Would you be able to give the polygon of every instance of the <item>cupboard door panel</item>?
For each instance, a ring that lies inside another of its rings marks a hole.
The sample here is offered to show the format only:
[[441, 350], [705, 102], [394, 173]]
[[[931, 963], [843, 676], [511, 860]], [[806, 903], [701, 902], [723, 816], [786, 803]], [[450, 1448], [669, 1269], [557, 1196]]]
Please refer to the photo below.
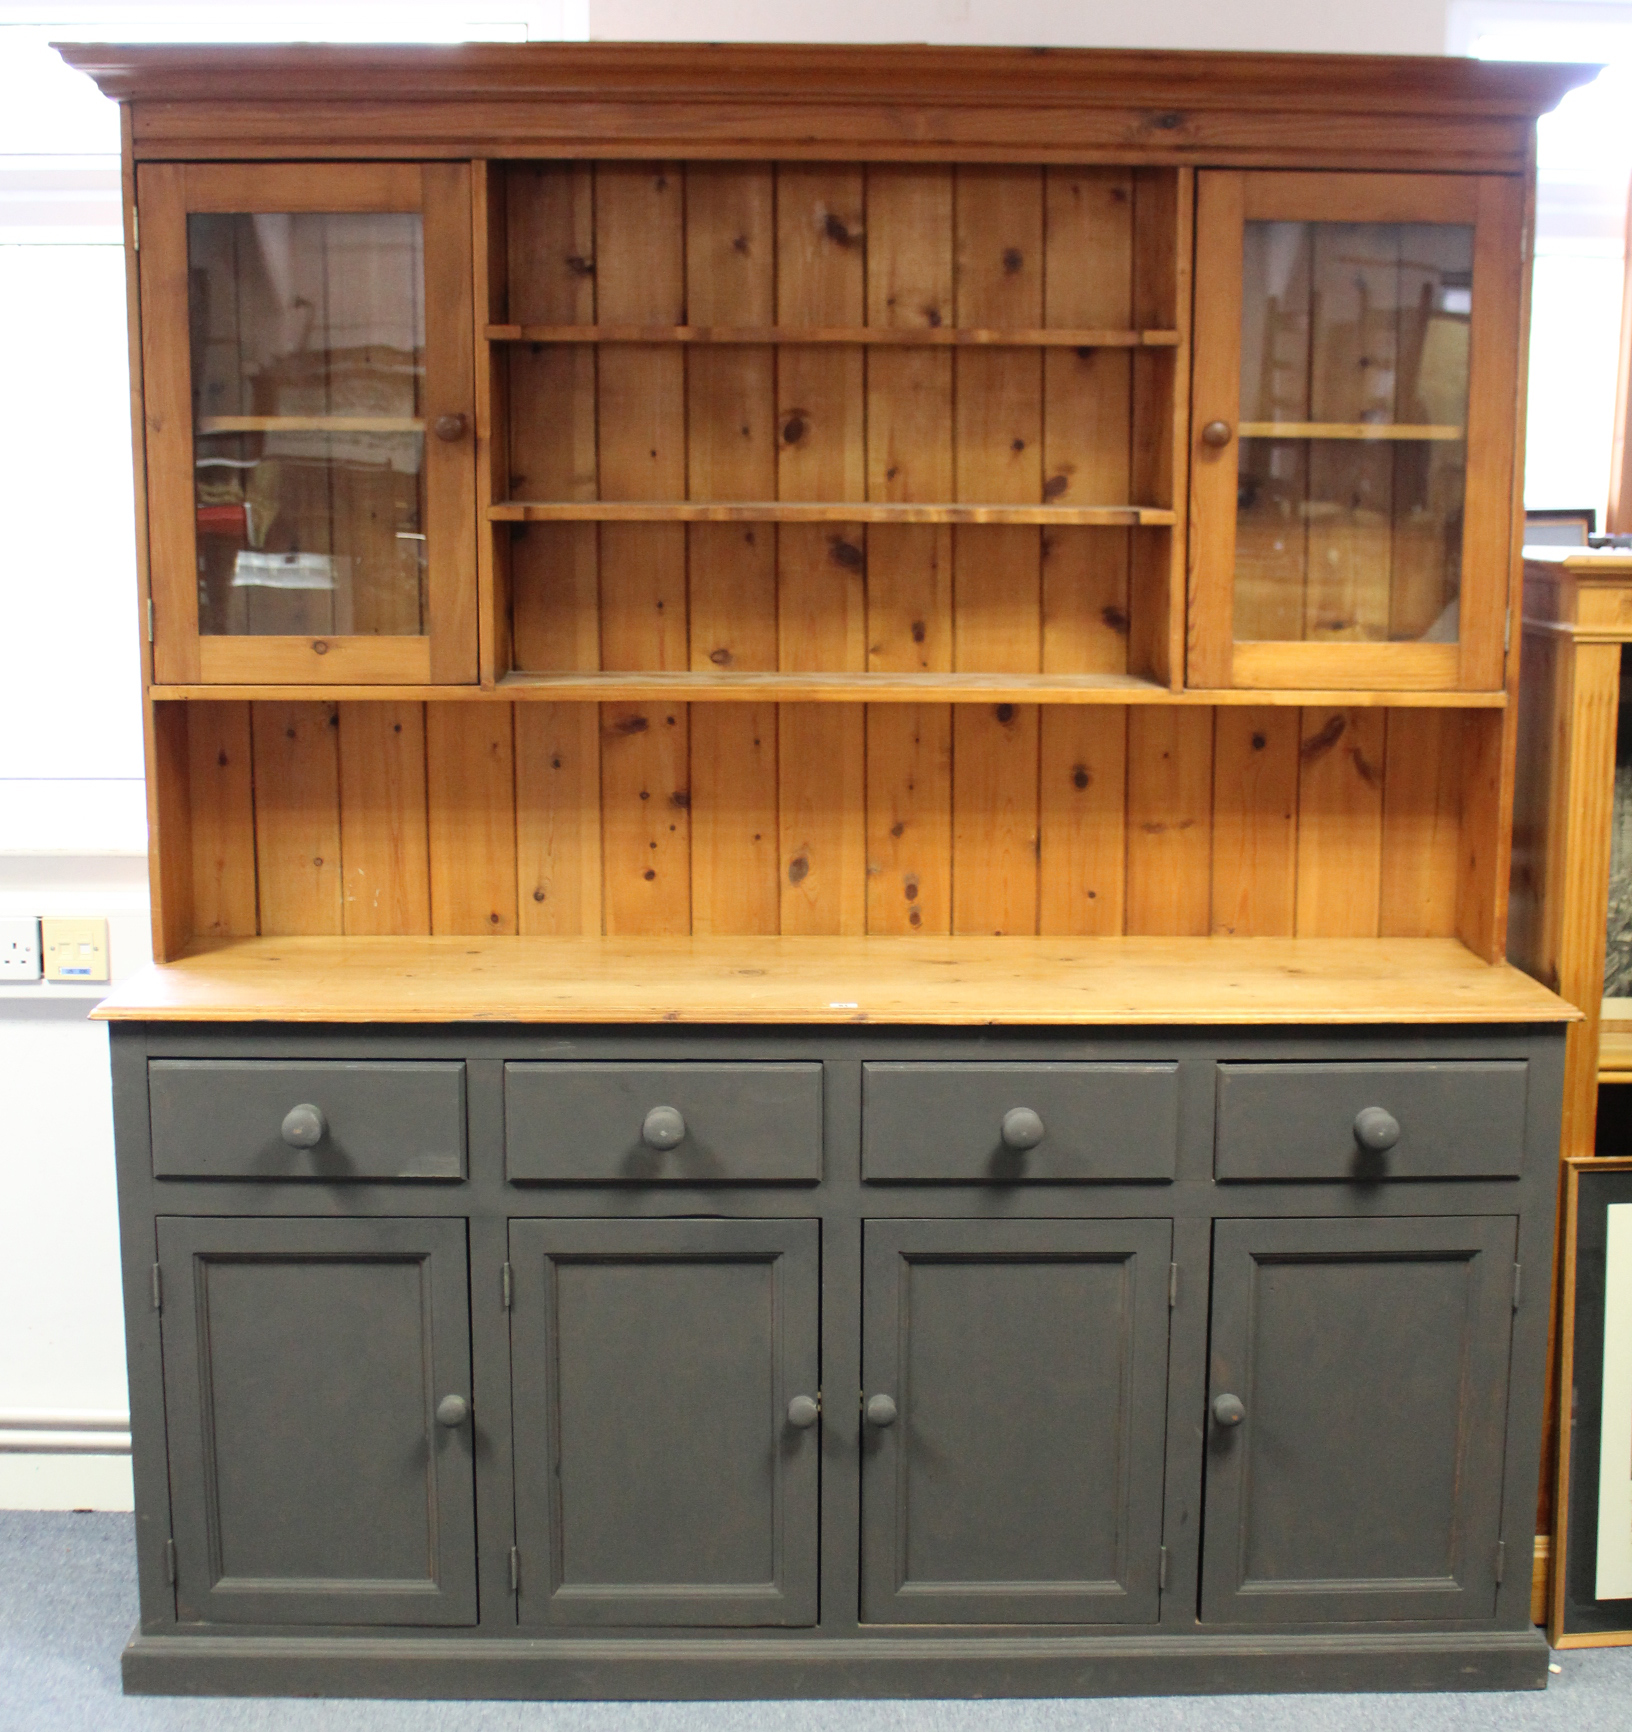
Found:
[[1521, 324], [1522, 182], [1509, 176], [1203, 171], [1198, 178], [1189, 683], [1200, 686], [1490, 690], [1504, 680], [1503, 623], [1508, 600], [1515, 351], [1510, 335]]
[[1476, 1218], [1219, 1222], [1215, 1225], [1210, 1402], [1234, 1394], [1245, 1416], [1228, 1426], [1209, 1414], [1202, 1603], [1206, 1622], [1274, 1623], [1490, 1618], [1495, 1608], [1515, 1235], [1512, 1218]]
[[162, 1341], [179, 1616], [181, 1622], [469, 1625], [477, 1621], [471, 1424], [439, 1425], [435, 1410], [447, 1395], [470, 1396], [469, 1321], [465, 1222], [452, 1220], [164, 1219], [157, 1221], [163, 1302]]
[[864, 1395], [891, 1398], [898, 1417], [885, 1426], [864, 1422], [862, 1446], [862, 1618], [867, 1623], [1086, 1623], [1151, 1621], [1157, 1617], [1171, 1230], [1169, 1221], [917, 1221], [867, 1222], [864, 1259]]
[[136, 179], [145, 242], [140, 257], [143, 360], [149, 395], [146, 453], [155, 678], [162, 683], [467, 683], [476, 680], [476, 536], [471, 178], [468, 164], [230, 164], [144, 165]]
[[527, 1625], [809, 1626], [817, 1616], [817, 1512], [820, 1424], [803, 1430], [787, 1417], [792, 1397], [818, 1394], [819, 1226], [815, 1221], [719, 1221], [513, 1220], [510, 1231], [514, 1286], [511, 1328], [520, 1622]]

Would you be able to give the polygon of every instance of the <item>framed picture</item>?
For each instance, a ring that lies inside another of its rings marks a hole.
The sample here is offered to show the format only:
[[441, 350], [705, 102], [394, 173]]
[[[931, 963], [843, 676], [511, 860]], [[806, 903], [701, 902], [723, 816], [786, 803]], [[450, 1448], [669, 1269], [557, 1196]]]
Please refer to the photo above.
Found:
[[1589, 545], [1589, 537], [1596, 533], [1596, 510], [1590, 506], [1577, 509], [1550, 509], [1527, 510], [1525, 514], [1524, 546], [1571, 546], [1585, 548]]
[[1549, 1637], [1555, 1648], [1632, 1645], [1632, 1158], [1573, 1157], [1566, 1162], [1565, 1236], [1559, 1340], [1560, 1403], [1559, 1444]]

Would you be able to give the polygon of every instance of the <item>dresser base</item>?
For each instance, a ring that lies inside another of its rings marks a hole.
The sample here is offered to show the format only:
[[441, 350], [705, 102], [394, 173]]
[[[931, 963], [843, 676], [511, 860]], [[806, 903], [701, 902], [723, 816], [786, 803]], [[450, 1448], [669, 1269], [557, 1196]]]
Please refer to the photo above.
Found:
[[163, 1695], [582, 1700], [1064, 1697], [1175, 1694], [1544, 1689], [1549, 1650], [1541, 1632], [1519, 1633], [1271, 1635], [1020, 1638], [941, 1638], [616, 1640], [133, 1635], [121, 1658], [125, 1693]]

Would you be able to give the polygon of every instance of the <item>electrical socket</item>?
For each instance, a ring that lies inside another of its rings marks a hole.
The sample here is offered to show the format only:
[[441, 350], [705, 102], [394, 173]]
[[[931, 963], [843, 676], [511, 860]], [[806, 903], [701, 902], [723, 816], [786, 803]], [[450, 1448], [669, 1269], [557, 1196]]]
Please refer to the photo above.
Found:
[[42, 964], [39, 920], [34, 917], [0, 917], [0, 983], [30, 983], [39, 981], [42, 973]]

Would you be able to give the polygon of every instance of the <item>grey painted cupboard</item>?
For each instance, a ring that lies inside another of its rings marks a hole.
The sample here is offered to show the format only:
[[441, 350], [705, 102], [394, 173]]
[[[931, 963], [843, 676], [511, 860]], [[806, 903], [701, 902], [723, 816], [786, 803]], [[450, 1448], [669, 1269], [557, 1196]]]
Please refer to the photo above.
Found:
[[[1556, 1024], [1346, 1030], [976, 1030], [217, 1025], [128, 1020], [113, 1027], [144, 1613], [125, 1664], [132, 1689], [582, 1695], [1072, 1692], [1540, 1683], [1546, 1651], [1527, 1614], [1562, 1034]], [[1394, 1129], [1368, 1149], [1368, 1114]]]

